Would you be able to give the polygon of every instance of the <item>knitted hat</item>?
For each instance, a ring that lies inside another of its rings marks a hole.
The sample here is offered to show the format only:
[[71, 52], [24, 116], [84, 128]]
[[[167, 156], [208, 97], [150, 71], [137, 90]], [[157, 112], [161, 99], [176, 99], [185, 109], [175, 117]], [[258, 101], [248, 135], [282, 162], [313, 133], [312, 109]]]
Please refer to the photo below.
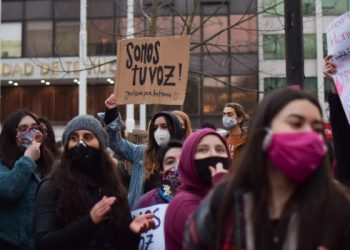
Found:
[[100, 143], [103, 148], [106, 148], [108, 143], [108, 137], [104, 129], [101, 124], [94, 116], [88, 115], [81, 115], [74, 117], [66, 126], [62, 136], [62, 142], [65, 146], [68, 142], [70, 134], [78, 130], [88, 130], [94, 133], [98, 139]]

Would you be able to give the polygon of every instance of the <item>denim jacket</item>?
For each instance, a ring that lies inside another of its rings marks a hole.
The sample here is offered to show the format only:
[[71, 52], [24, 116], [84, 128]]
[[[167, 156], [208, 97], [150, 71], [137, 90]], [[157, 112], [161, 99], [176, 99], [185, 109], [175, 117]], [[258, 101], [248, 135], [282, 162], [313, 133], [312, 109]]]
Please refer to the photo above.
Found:
[[34, 211], [36, 191], [40, 181], [39, 177], [36, 173], [37, 163], [27, 156], [21, 156], [15, 163], [14, 167], [11, 170], [0, 162], [0, 239], [23, 249], [33, 249], [34, 245], [33, 222]]
[[[110, 123], [106, 125], [106, 130], [109, 136], [109, 145], [112, 150], [117, 153], [126, 160], [130, 162], [132, 165], [131, 179], [128, 192], [128, 196], [129, 206], [133, 207], [134, 205], [142, 195], [144, 192], [144, 175], [145, 175], [143, 163], [145, 149], [145, 145], [140, 145], [134, 144], [127, 140], [122, 137], [120, 131], [122, 126], [120, 113], [117, 118]], [[98, 116], [103, 122], [104, 113], [99, 113]]]

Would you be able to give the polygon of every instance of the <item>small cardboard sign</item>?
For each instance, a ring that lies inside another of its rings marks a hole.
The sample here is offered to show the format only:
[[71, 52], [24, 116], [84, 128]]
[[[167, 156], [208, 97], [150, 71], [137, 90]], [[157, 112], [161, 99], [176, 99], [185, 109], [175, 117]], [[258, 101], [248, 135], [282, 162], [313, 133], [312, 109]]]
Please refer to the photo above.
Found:
[[154, 104], [177, 105], [183, 105], [187, 86], [189, 59], [190, 36], [176, 36], [172, 37], [161, 37], [143, 38], [127, 39], [118, 41], [116, 82], [114, 91], [118, 104]]
[[132, 211], [132, 216], [133, 218], [139, 215], [146, 214], [150, 213], [155, 215], [155, 228], [152, 229], [146, 232], [141, 234], [141, 237], [138, 249], [141, 250], [165, 250], [164, 226], [165, 214], [168, 204], [159, 204], [148, 207], [139, 209]]
[[339, 96], [347, 118], [350, 125], [350, 12], [346, 12], [346, 13], [336, 18], [328, 25], [327, 30], [327, 40], [328, 54], [333, 56], [333, 61], [336, 65], [337, 69], [337, 73], [333, 75], [333, 79]]

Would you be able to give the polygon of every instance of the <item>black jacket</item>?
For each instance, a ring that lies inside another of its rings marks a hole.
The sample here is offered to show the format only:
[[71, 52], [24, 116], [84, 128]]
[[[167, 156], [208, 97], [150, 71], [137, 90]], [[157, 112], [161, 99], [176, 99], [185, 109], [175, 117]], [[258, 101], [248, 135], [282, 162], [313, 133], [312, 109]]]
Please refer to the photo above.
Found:
[[[47, 178], [41, 185], [38, 191], [34, 221], [35, 241], [35, 248], [39, 250], [53, 250], [57, 249], [74, 250], [107, 250], [116, 249], [120, 250], [127, 249], [137, 249], [140, 237], [131, 232], [128, 225], [131, 221], [131, 213], [124, 214], [126, 219], [118, 229], [114, 227], [107, 221], [97, 225], [94, 224], [89, 214], [83, 216], [72, 223], [62, 226], [58, 223], [57, 206], [58, 195], [52, 184], [51, 180]], [[90, 206], [98, 202], [99, 198], [98, 192], [98, 187], [89, 186], [87, 190], [92, 200], [88, 203], [93, 202]]]
[[350, 127], [349, 123], [347, 119], [338, 94], [329, 93], [328, 98], [330, 113], [330, 121], [332, 129], [334, 149], [334, 156], [336, 164], [336, 177], [343, 183], [350, 186], [350, 145], [349, 147], [350, 139]]

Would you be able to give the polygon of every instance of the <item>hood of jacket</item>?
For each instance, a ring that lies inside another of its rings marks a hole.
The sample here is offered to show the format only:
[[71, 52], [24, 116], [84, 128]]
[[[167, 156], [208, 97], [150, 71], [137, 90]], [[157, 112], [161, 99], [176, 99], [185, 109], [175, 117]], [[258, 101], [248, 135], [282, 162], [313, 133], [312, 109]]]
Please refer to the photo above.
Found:
[[195, 165], [195, 155], [197, 146], [203, 137], [210, 135], [214, 135], [218, 137], [222, 141], [226, 148], [227, 152], [229, 152], [225, 139], [220, 136], [215, 130], [208, 128], [203, 128], [205, 129], [200, 129], [190, 135], [185, 141], [182, 148], [182, 151], [179, 163], [179, 172], [182, 184], [179, 188], [184, 191], [190, 191], [199, 194], [199, 196], [206, 195], [209, 190], [212, 186], [208, 186], [201, 176], [198, 175]]
[[[161, 111], [154, 115], [151, 121], [152, 126], [153, 125], [156, 119], [161, 116], [164, 116], [167, 121], [171, 125], [172, 129], [171, 131], [169, 130], [171, 137], [171, 139], [179, 140], [181, 141], [183, 140], [185, 131], [184, 132], [179, 119], [174, 113], [166, 111]], [[154, 130], [150, 128], [151, 132], [152, 131]]]

